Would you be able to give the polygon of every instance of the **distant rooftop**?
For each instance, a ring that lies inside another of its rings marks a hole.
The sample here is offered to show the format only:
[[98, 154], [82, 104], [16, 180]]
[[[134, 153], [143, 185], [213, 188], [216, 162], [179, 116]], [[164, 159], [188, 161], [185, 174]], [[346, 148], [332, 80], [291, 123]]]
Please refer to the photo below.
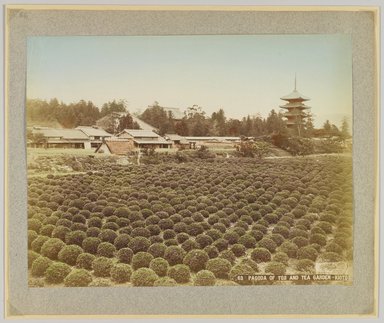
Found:
[[88, 126], [79, 126], [75, 129], [78, 129], [85, 133], [87, 136], [100, 137], [111, 137], [112, 135], [104, 130], [100, 128], [96, 127]]
[[125, 132], [126, 133], [135, 138], [159, 138], [160, 136], [154, 132], [152, 131], [145, 130], [129, 129], [124, 129], [121, 133]]

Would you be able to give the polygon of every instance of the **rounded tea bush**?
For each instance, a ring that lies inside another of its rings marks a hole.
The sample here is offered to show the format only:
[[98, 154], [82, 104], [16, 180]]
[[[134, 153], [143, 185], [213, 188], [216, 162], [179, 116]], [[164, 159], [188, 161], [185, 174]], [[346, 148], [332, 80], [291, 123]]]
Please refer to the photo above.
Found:
[[245, 255], [246, 249], [244, 245], [240, 244], [235, 244], [231, 247], [230, 251], [231, 250], [236, 257], [240, 257], [244, 255]]
[[308, 259], [314, 261], [316, 261], [318, 254], [317, 250], [312, 247], [308, 246], [306, 246], [301, 248], [300, 248], [297, 253], [298, 259]]
[[132, 274], [132, 269], [130, 265], [121, 263], [120, 263], [113, 265], [113, 266], [110, 272], [111, 278], [114, 281], [118, 283], [124, 283], [129, 282]]
[[99, 257], [95, 259], [94, 259], [92, 263], [92, 268], [94, 272], [94, 275], [98, 277], [108, 277], [110, 276], [110, 272], [113, 265], [113, 263], [112, 259], [104, 257]]
[[163, 257], [166, 249], [167, 249], [167, 245], [166, 247], [164, 243], [153, 243], [148, 249], [148, 253], [152, 254], [154, 258]]
[[103, 242], [108, 242], [112, 244], [113, 244], [115, 239], [116, 239], [118, 235], [117, 234], [114, 230], [110, 229], [103, 229], [98, 236], [99, 239]]
[[269, 262], [271, 259], [271, 254], [269, 250], [265, 248], [255, 248], [251, 253], [251, 259], [255, 261], [256, 263], [265, 262]]
[[71, 271], [71, 267], [68, 265], [64, 263], [58, 262], [53, 262], [48, 268], [45, 273], [45, 278], [48, 283], [57, 284], [58, 284], [62, 283], [65, 278]]
[[252, 285], [254, 281], [246, 279], [250, 276], [254, 275], [257, 271], [253, 269], [253, 268], [246, 264], [238, 264], [233, 267], [232, 268], [229, 274], [230, 279], [238, 284], [243, 285]]
[[179, 264], [169, 268], [167, 274], [170, 278], [174, 279], [177, 283], [185, 283], [189, 282], [191, 276], [189, 267], [185, 265], [181, 264]]
[[135, 286], [153, 286], [155, 281], [159, 278], [153, 270], [149, 268], [140, 268], [132, 273], [131, 277], [131, 281], [134, 287]]
[[288, 264], [289, 258], [287, 254], [283, 252], [278, 252], [273, 255], [272, 260], [275, 262], [279, 262], [287, 266]]
[[34, 261], [35, 260], [39, 257], [40, 257], [40, 254], [31, 250], [28, 250], [28, 268], [30, 269], [32, 265], [32, 264]]
[[206, 265], [206, 269], [210, 271], [214, 274], [216, 278], [228, 279], [228, 276], [232, 266], [231, 262], [225, 259], [221, 258], [217, 258], [208, 260]]
[[129, 243], [131, 239], [131, 237], [127, 234], [121, 234], [117, 236], [113, 243], [116, 249], [119, 250], [123, 248], [127, 248]]
[[99, 244], [97, 250], [97, 255], [100, 256], [109, 258], [113, 258], [116, 251], [116, 249], [114, 245], [108, 242], [103, 242]]
[[308, 259], [301, 259], [296, 262], [296, 269], [299, 271], [307, 273], [311, 273], [314, 272], [315, 268], [315, 264], [312, 260]]
[[308, 239], [301, 236], [296, 236], [298, 237], [293, 238], [291, 241], [299, 248], [306, 246], [309, 244], [309, 240]]
[[268, 250], [272, 253], [276, 251], [277, 245], [272, 239], [266, 237], [264, 238], [257, 243], [259, 244], [257, 244], [259, 248], [264, 248]]
[[341, 255], [343, 252], [343, 248], [339, 245], [333, 241], [331, 241], [326, 247], [326, 251], [329, 252], [334, 252]]
[[320, 262], [339, 262], [343, 260], [343, 259], [338, 253], [332, 252], [324, 252], [318, 257], [317, 261]]
[[161, 277], [155, 281], [153, 286], [158, 286], [167, 287], [176, 286], [177, 284], [177, 282], [173, 279], [169, 277]]
[[31, 244], [31, 246], [32, 250], [38, 253], [40, 253], [42, 245], [48, 240], [49, 240], [49, 237], [45, 236], [39, 236], [33, 240]]
[[58, 256], [58, 254], [65, 245], [65, 243], [61, 240], [57, 238], [49, 238], [42, 246], [40, 251], [41, 255], [47, 257], [51, 259], [56, 260]]
[[39, 256], [38, 258], [33, 261], [31, 268], [31, 274], [36, 277], [39, 277], [44, 276], [45, 273], [49, 266], [51, 265], [52, 261], [52, 260], [48, 258], [43, 256]]
[[135, 270], [145, 267], [149, 268], [150, 262], [154, 259], [153, 257], [150, 253], [146, 252], [139, 252], [134, 255], [133, 254], [132, 263], [132, 268]]
[[99, 238], [95, 237], [88, 237], [83, 240], [82, 245], [83, 250], [88, 253], [95, 254], [97, 253], [98, 247], [100, 245], [101, 241]]
[[121, 248], [117, 253], [117, 258], [120, 263], [130, 264], [132, 260], [133, 256], [134, 255], [132, 250], [129, 248]]
[[173, 266], [177, 264], [182, 264], [186, 253], [181, 247], [177, 246], [169, 246], [165, 251], [164, 255], [164, 259], [167, 260], [170, 266]]
[[201, 270], [205, 269], [206, 264], [209, 259], [209, 258], [206, 252], [202, 250], [196, 249], [189, 251], [185, 256], [182, 262], [190, 268], [192, 272], [197, 272]]
[[325, 246], [327, 244], [327, 240], [325, 235], [319, 234], [313, 234], [310, 238], [310, 243], [315, 243], [321, 246]]
[[215, 276], [211, 271], [207, 270], [200, 270], [196, 275], [194, 279], [193, 284], [196, 286], [214, 286], [216, 282], [216, 280]]
[[72, 231], [67, 227], [63, 226], [58, 225], [60, 226], [56, 226], [52, 232], [51, 238], [57, 238], [65, 242], [65, 238], [68, 233]]
[[238, 243], [244, 245], [245, 248], [253, 248], [255, 247], [257, 242], [255, 238], [250, 234], [245, 234], [239, 238]]
[[181, 247], [187, 252], [188, 252], [194, 249], [200, 249], [200, 245], [194, 240], [193, 239], [189, 239], [185, 241], [181, 244]]
[[292, 242], [288, 241], [286, 241], [282, 243], [277, 250], [277, 251], [286, 253], [290, 258], [296, 258], [298, 249], [297, 245]]
[[88, 253], [82, 253], [77, 257], [76, 264], [77, 267], [89, 270], [93, 269], [92, 268], [92, 263], [96, 257], [92, 254]]
[[164, 259], [160, 257], [154, 259], [152, 259], [149, 265], [149, 268], [153, 270], [159, 277], [165, 276], [167, 273], [169, 266], [168, 262]]
[[69, 265], [74, 266], [76, 263], [78, 257], [82, 252], [83, 254], [83, 249], [80, 247], [76, 245], [67, 245], [62, 248], [58, 254], [58, 259], [63, 262]]
[[76, 230], [68, 233], [65, 238], [65, 243], [69, 245], [74, 244], [79, 245], [77, 246], [82, 246], [82, 243], [83, 241], [87, 236], [85, 232], [78, 230]]
[[134, 237], [128, 244], [128, 248], [130, 248], [135, 254], [142, 251], [145, 252], [147, 251], [151, 244], [150, 240], [144, 237]]
[[267, 273], [271, 273], [275, 275], [285, 275], [286, 271], [286, 266], [282, 263], [273, 261], [266, 264], [265, 271]]
[[219, 253], [218, 249], [214, 246], [208, 245], [210, 246], [208, 246], [203, 249], [207, 254], [210, 259], [215, 258], [219, 255]]
[[112, 286], [112, 282], [108, 279], [104, 278], [98, 278], [100, 277], [96, 278], [87, 286], [92, 287], [107, 287]]
[[83, 269], [75, 269], [70, 273], [68, 274], [64, 280], [64, 285], [67, 287], [87, 287], [92, 281], [92, 277], [90, 273], [87, 270]]
[[229, 261], [232, 264], [234, 264], [236, 260], [236, 256], [234, 254], [231, 250], [226, 250], [222, 251], [219, 255], [219, 258], [225, 259]]

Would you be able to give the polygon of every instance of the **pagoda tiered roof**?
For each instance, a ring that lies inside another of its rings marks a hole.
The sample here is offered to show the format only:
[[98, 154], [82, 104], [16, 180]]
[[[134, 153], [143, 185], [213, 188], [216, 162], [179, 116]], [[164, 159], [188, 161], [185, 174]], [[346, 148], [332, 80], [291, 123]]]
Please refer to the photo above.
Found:
[[307, 101], [311, 99], [305, 96], [300, 93], [295, 89], [294, 91], [289, 94], [280, 98], [283, 100], [288, 101]]
[[289, 102], [284, 105], [280, 105], [280, 108], [291, 109], [297, 108], [298, 109], [308, 109], [312, 108], [308, 106], [301, 102]]

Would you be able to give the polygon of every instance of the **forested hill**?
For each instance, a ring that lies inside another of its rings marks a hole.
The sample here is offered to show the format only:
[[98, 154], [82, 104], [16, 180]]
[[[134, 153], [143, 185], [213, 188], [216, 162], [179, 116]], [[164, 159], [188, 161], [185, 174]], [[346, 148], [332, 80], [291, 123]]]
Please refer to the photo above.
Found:
[[84, 126], [90, 126], [95, 125], [97, 120], [113, 112], [126, 112], [126, 104], [122, 101], [114, 101], [106, 103], [103, 105], [101, 110], [90, 101], [87, 102], [83, 100], [76, 103], [67, 104], [60, 102], [56, 99], [53, 99], [48, 102], [43, 100], [35, 99], [31, 99], [26, 101], [26, 107], [27, 125], [31, 126], [35, 125], [57, 127], [70, 128], [74, 128], [81, 125]]

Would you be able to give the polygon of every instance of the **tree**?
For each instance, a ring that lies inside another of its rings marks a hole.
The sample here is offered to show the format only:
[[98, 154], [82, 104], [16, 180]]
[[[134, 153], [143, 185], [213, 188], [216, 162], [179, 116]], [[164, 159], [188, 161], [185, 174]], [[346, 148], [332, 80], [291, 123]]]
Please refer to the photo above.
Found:
[[219, 136], [224, 136], [226, 133], [226, 119], [225, 114], [223, 109], [219, 109], [219, 111], [218, 112], [214, 112], [211, 117], [212, 129], [213, 127], [212, 132], [213, 134]]
[[45, 145], [47, 142], [47, 140], [42, 133], [33, 133], [33, 131], [29, 129], [27, 131], [27, 140], [36, 147], [37, 146]]
[[138, 123], [133, 120], [132, 116], [128, 113], [126, 115], [120, 118], [118, 128], [117, 126], [117, 131], [120, 132], [124, 130], [125, 129], [140, 129], [140, 127]]
[[323, 128], [328, 135], [331, 133], [331, 124], [329, 120], [325, 120], [327, 121], [323, 124]]
[[284, 122], [283, 119], [283, 115], [280, 113], [276, 113], [274, 109], [272, 109], [269, 114], [266, 120], [266, 129], [268, 133], [268, 134], [275, 133], [279, 133], [284, 131], [286, 127]]
[[343, 139], [344, 140], [350, 138], [349, 125], [346, 117], [344, 117], [342, 121], [341, 130], [341, 136]]
[[148, 107], [141, 115], [140, 118], [152, 126], [158, 129], [159, 135], [163, 135], [166, 133], [175, 131], [175, 127], [173, 118], [172, 113], [168, 114], [163, 107], [162, 108], [156, 100], [153, 105]]
[[253, 158], [256, 157], [260, 159], [265, 157], [269, 152], [270, 148], [269, 144], [263, 141], [255, 141], [244, 139], [246, 140], [241, 140], [240, 144], [236, 147], [237, 151], [237, 155], [241, 157], [249, 157]]
[[102, 117], [114, 112], [125, 112], [127, 111], [126, 106], [126, 101], [122, 100], [120, 100], [116, 102], [116, 100], [112, 100], [114, 101], [103, 104], [100, 115]]

